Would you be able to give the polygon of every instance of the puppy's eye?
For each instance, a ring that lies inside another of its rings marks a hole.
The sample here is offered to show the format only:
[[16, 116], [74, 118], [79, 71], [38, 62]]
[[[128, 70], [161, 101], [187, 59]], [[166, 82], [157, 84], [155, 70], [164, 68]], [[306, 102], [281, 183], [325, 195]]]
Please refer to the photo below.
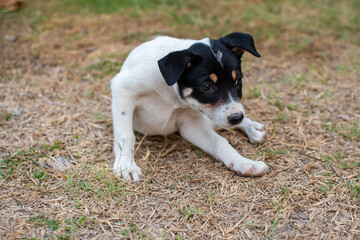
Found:
[[205, 92], [208, 92], [213, 90], [213, 88], [212, 84], [207, 82], [207, 83], [202, 84], [200, 87], [201, 90]]

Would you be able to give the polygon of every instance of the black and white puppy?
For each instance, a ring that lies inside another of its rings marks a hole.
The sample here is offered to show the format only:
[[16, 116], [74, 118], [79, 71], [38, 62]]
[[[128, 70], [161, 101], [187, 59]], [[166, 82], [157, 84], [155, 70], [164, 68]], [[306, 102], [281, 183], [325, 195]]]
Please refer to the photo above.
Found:
[[113, 168], [116, 175], [128, 180], [137, 181], [142, 177], [141, 169], [134, 162], [134, 147], [135, 139], [134, 130], [142, 134], [155, 135], [167, 135], [178, 131], [184, 138], [226, 165], [231, 170], [242, 176], [261, 176], [268, 172], [268, 167], [265, 163], [248, 159], [242, 156], [222, 137], [215, 132], [214, 126], [223, 127], [237, 127], [246, 133], [252, 143], [264, 142], [266, 132], [264, 125], [246, 118], [244, 109], [241, 103], [242, 93], [242, 85], [241, 58], [245, 50], [257, 57], [261, 57], [256, 49], [251, 35], [243, 33], [235, 32], [219, 39], [186, 40], [167, 37], [158, 37], [135, 48], [126, 59], [120, 71], [112, 80], [111, 86], [112, 96], [112, 108], [114, 132], [114, 146], [115, 162]]

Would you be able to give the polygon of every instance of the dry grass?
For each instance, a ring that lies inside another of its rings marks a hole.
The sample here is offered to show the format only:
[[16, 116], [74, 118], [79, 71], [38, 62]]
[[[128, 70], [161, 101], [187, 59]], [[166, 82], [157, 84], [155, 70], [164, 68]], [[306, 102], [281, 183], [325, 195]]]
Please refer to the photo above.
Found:
[[[264, 13], [274, 11], [275, 15], [251, 18], [255, 3], [242, 2], [200, 1], [200, 5], [171, 7], [164, 6], [159, 10], [120, 10], [120, 14], [93, 15], [69, 13], [64, 16], [38, 10], [2, 15], [0, 30], [0, 158], [0, 239], [248, 239], [355, 239], [360, 237], [360, 122], [360, 70], [360, 48], [355, 37], [359, 34], [351, 19], [353, 12], [343, 4], [337, 9], [348, 14], [339, 21], [349, 26], [341, 34], [336, 26], [329, 26], [320, 21], [312, 26], [307, 17], [314, 17], [328, 5], [296, 8], [292, 2], [285, 1], [279, 19], [274, 17], [279, 10], [264, 9], [267, 5], [260, 0]], [[145, 174], [145, 180], [138, 184], [129, 184], [112, 176], [112, 130], [109, 83], [130, 50], [143, 41], [157, 34], [194, 38], [215, 37], [235, 30], [253, 33], [262, 59], [256, 59], [246, 54], [244, 63], [245, 87], [244, 99], [248, 116], [267, 125], [268, 141], [261, 145], [251, 145], [242, 132], [227, 130], [220, 131], [241, 154], [252, 159], [265, 161], [271, 168], [270, 173], [260, 178], [241, 178], [177, 135], [165, 137], [137, 136], [137, 162]], [[244, 9], [245, 18], [235, 19], [235, 8]], [[61, 165], [61, 158], [69, 159], [71, 168]], [[28, 9], [38, 6], [36, 1], [24, 6]], [[183, 23], [183, 16], [193, 16]], [[305, 31], [307, 27], [316, 33]]]

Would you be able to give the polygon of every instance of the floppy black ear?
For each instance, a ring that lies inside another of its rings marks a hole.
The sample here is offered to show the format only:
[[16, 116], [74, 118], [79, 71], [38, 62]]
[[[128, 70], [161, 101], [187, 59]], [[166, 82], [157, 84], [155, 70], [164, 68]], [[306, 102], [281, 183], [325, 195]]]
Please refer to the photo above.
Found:
[[184, 72], [187, 67], [191, 67], [191, 61], [193, 58], [193, 54], [188, 50], [182, 50], [184, 51], [180, 51], [172, 52], [167, 55], [158, 61], [158, 65], [161, 73], [165, 80], [168, 86], [169, 85], [170, 86], [176, 83]]
[[237, 55], [240, 57], [243, 55], [244, 51], [245, 50], [257, 57], [260, 57], [260, 55], [256, 50], [254, 41], [251, 35], [245, 33], [235, 32], [219, 39], [219, 41], [225, 45], [229, 48]]

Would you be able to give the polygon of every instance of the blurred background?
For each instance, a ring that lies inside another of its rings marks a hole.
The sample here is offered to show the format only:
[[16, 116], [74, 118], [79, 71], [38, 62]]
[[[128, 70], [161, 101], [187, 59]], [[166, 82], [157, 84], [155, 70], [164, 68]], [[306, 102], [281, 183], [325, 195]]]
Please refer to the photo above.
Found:
[[[290, 115], [299, 110], [304, 103], [304, 109], [318, 108], [324, 114], [317, 116], [327, 124], [330, 119], [342, 115], [349, 115], [336, 108], [339, 112], [335, 114], [331, 111], [319, 108], [317, 102], [306, 99], [310, 93], [319, 100], [338, 100], [346, 96], [338, 91], [341, 87], [348, 89], [355, 89], [359, 83], [360, 56], [359, 52], [360, 38], [360, 2], [356, 0], [335, 1], [331, 0], [269, 0], [209, 1], [165, 0], [67, 0], [63, 1], [17, 0], [1, 0], [0, 25], [0, 48], [1, 54], [0, 81], [23, 78], [27, 75], [31, 78], [45, 73], [58, 80], [68, 79], [72, 81], [80, 80], [108, 84], [110, 80], [119, 70], [125, 58], [134, 47], [159, 35], [167, 35], [180, 38], [201, 39], [205, 37], [218, 38], [235, 31], [250, 33], [254, 38], [258, 50], [262, 56], [260, 60], [245, 54], [244, 58], [245, 84], [245, 95], [249, 98], [259, 98], [275, 107], [276, 118], [282, 120], [294, 118]], [[310, 91], [303, 93], [305, 98], [296, 98], [304, 87]], [[344, 107], [344, 111], [354, 112], [354, 109]], [[8, 109], [2, 108], [3, 114], [7, 114]], [[289, 89], [288, 95], [280, 89]], [[109, 95], [108, 87], [105, 93]], [[354, 127], [358, 126], [357, 120]]]
[[[0, 101], [0, 238], [8, 239], [49, 238], [67, 239], [86, 238], [115, 239], [190, 239], [195, 237], [199, 239], [359, 239], [360, 233], [359, 207], [360, 183], [360, 0], [196, 0], [21, 0], [0, 0]], [[110, 175], [113, 162], [110, 80], [119, 70], [128, 53], [143, 42], [160, 35], [194, 39], [217, 38], [236, 31], [252, 34], [261, 59], [248, 54], [243, 55], [243, 103], [249, 117], [266, 125], [268, 139], [263, 145], [251, 145], [243, 133], [231, 130], [219, 131], [242, 155], [251, 159], [265, 161], [270, 167], [270, 173], [260, 178], [240, 178], [220, 163], [174, 134], [166, 138], [137, 135], [136, 161], [145, 172], [145, 179], [140, 185], [130, 185]], [[67, 160], [69, 170], [64, 171], [54, 165], [54, 157]]]
[[[360, 45], [360, 1], [352, 0], [339, 1], [327, 0], [314, 1], [308, 0], [271, 0], [223, 1], [151, 0], [147, 1], [139, 0], [89, 0], [39, 1], [1, 0], [13, 4], [14, 8], [8, 7], [3, 9], [1, 13], [2, 31], [14, 32], [16, 38], [21, 36], [23, 41], [30, 37], [36, 38], [43, 33], [52, 31], [57, 28], [79, 28], [79, 32], [64, 32], [63, 40], [74, 41], [78, 40], [93, 32], [81, 27], [88, 21], [96, 21], [99, 29], [95, 32], [102, 35], [97, 37], [110, 37], [116, 40], [126, 42], [140, 42], [148, 40], [155, 35], [169, 35], [190, 38], [202, 38], [206, 36], [216, 38], [234, 31], [250, 32], [254, 36], [257, 42], [270, 47], [276, 52], [284, 50], [286, 54], [303, 53], [313, 53], [320, 50], [324, 50], [332, 45], [332, 41], [337, 40], [356, 45]], [[16, 32], [16, 27], [28, 27], [27, 31]], [[16, 11], [5, 13], [7, 9]], [[7, 21], [12, 23], [6, 26]], [[77, 19], [73, 19], [76, 15]]]

